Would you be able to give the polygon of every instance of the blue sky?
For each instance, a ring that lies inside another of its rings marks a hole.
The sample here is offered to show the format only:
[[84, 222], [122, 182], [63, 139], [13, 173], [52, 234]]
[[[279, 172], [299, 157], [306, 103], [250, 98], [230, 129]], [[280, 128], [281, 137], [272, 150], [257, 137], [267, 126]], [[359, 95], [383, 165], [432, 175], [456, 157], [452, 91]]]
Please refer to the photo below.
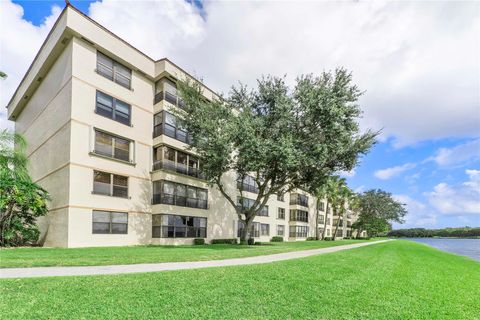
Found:
[[[480, 4], [447, 2], [375, 3], [340, 2], [336, 3], [292, 2], [194, 2], [165, 1], [161, 2], [70, 1], [73, 5], [154, 58], [168, 57], [205, 81], [207, 85], [221, 92], [227, 92], [230, 86], [240, 81], [253, 86], [261, 74], [287, 75], [287, 80], [293, 83], [295, 76], [304, 73], [318, 73], [343, 65], [352, 71], [356, 82], [366, 93], [359, 102], [365, 112], [361, 124], [363, 128], [383, 129], [380, 141], [353, 172], [347, 174], [350, 187], [357, 191], [379, 188], [389, 191], [408, 206], [407, 227], [480, 226], [480, 63], [478, 57], [480, 53]], [[1, 102], [5, 105], [13, 91], [64, 4], [64, 1], [12, 1], [23, 8], [23, 16], [9, 0], [0, 3], [1, 15], [17, 33], [0, 35], [2, 42], [15, 42], [17, 37], [25, 38], [21, 50], [2, 45], [0, 68], [7, 71], [9, 77], [3, 84]], [[5, 119], [4, 111], [0, 111], [1, 127], [12, 126]]]

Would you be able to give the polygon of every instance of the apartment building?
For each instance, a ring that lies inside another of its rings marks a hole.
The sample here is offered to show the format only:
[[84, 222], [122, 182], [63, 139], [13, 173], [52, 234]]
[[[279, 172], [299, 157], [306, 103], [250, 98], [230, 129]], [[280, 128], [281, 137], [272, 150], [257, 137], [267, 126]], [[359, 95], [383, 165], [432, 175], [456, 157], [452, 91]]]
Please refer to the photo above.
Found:
[[[9, 119], [15, 122], [15, 130], [26, 137], [28, 144], [29, 170], [33, 179], [51, 193], [48, 216], [40, 220], [41, 242], [46, 246], [71, 247], [153, 244], [191, 244], [194, 238], [205, 238], [207, 242], [217, 238], [235, 238], [243, 227], [231, 206], [216, 189], [208, 186], [202, 175], [202, 164], [193, 152], [186, 150], [190, 141], [188, 133], [180, 126], [172, 112], [173, 108], [182, 108], [184, 102], [177, 96], [176, 81], [194, 78], [168, 59], [154, 60], [68, 4], [59, 17], [13, 96], [7, 107]], [[315, 234], [315, 228], [323, 228], [326, 205], [324, 200], [319, 206], [320, 220], [316, 227], [316, 199], [300, 190], [270, 199], [261, 214], [255, 218], [252, 234], [259, 241], [268, 241], [274, 236], [282, 236], [286, 240], [302, 240]], [[238, 184], [242, 184], [248, 197], [254, 199], [257, 191], [252, 179], [237, 180], [235, 174], [231, 172], [226, 190], [230, 194], [238, 193]], [[339, 236], [351, 235], [349, 226], [355, 217], [350, 215], [343, 217]], [[327, 216], [326, 236], [331, 236], [335, 217]], [[214, 99], [215, 93], [204, 85], [205, 99]]]

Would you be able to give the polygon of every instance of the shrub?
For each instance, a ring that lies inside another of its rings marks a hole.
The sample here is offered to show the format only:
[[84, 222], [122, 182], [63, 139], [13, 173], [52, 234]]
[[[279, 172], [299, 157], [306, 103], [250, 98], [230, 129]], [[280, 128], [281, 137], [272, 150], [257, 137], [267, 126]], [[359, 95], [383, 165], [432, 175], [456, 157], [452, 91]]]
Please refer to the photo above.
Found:
[[211, 240], [211, 244], [236, 244], [238, 243], [236, 238], [231, 238], [233, 239], [213, 239]]
[[255, 243], [255, 242], [254, 238], [249, 238], [247, 242], [248, 245], [254, 245]]
[[316, 237], [308, 237], [307, 236], [306, 241], [315, 241], [316, 239]]
[[254, 245], [262, 245], [262, 243], [258, 241], [256, 241], [255, 240]]
[[331, 237], [325, 237], [324, 240], [327, 241], [333, 241], [333, 238]]
[[195, 238], [194, 241], [194, 245], [204, 245], [205, 243], [205, 239], [203, 238]]
[[283, 237], [279, 236], [275, 236], [271, 238], [271, 242], [282, 242], [284, 241]]

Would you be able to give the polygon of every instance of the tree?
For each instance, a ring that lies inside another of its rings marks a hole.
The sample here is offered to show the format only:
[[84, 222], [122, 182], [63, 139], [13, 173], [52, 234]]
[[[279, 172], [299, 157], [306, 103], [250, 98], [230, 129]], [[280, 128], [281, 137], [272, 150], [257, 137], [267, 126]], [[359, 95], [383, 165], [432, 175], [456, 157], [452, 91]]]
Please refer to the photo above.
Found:
[[339, 184], [337, 200], [337, 210], [339, 218], [338, 217], [334, 232], [333, 233], [333, 240], [335, 240], [338, 229], [340, 222], [340, 217], [342, 217], [344, 222], [345, 221], [345, 217], [347, 206], [352, 200], [354, 196], [354, 194], [350, 188], [346, 185], [345, 180], [344, 180]]
[[[242, 242], [249, 238], [253, 219], [265, 206], [270, 196], [280, 192], [289, 192], [297, 188], [310, 189], [319, 176], [325, 176], [340, 170], [351, 170], [356, 164], [360, 155], [366, 153], [373, 144], [377, 133], [370, 131], [361, 134], [357, 121], [361, 112], [356, 102], [361, 93], [351, 80], [351, 74], [343, 69], [339, 69], [334, 73], [324, 73], [318, 77], [308, 75], [297, 78], [296, 84], [291, 91], [287, 86], [283, 78], [265, 77], [257, 81], [257, 89], [249, 92], [245, 86], [233, 87], [228, 97], [210, 100], [204, 98], [200, 84], [188, 81], [179, 84], [180, 94], [185, 102], [184, 111], [178, 110], [174, 111], [182, 125], [189, 133], [192, 138], [191, 147], [201, 159], [203, 166], [202, 171], [210, 185], [215, 186], [235, 209], [239, 219], [245, 226], [241, 235]], [[242, 182], [251, 178], [255, 184], [256, 195], [253, 203], [245, 201], [248, 192]], [[240, 193], [235, 190], [227, 190], [225, 182], [226, 176], [236, 174]]]
[[27, 170], [27, 159], [24, 153], [26, 146], [25, 140], [20, 135], [11, 133], [4, 129], [0, 133], [0, 246], [15, 246], [29, 244], [34, 244], [38, 239], [40, 233], [36, 225], [36, 221], [37, 217], [44, 216], [48, 211], [47, 206], [47, 202], [49, 198], [48, 192], [32, 181]]
[[5, 72], [1, 71], [0, 72], [0, 78], [2, 79], [6, 79], [7, 78], [7, 74]]
[[375, 236], [379, 233], [388, 231], [392, 222], [403, 223], [403, 218], [407, 212], [405, 205], [398, 202], [393, 199], [391, 194], [385, 191], [378, 189], [373, 189], [363, 193], [358, 196], [358, 207], [360, 212], [358, 220], [351, 226], [357, 230], [357, 236], [358, 238], [363, 231], [367, 231], [369, 236]]

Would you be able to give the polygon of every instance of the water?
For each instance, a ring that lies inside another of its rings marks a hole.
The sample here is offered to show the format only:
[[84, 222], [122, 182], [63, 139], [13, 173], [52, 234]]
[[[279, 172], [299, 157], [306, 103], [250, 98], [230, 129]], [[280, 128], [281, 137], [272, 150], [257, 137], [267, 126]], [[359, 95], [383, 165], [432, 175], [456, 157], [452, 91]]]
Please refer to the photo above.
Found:
[[445, 238], [408, 238], [408, 239], [416, 242], [423, 243], [438, 249], [448, 252], [469, 257], [475, 260], [480, 261], [480, 239], [467, 239]]

